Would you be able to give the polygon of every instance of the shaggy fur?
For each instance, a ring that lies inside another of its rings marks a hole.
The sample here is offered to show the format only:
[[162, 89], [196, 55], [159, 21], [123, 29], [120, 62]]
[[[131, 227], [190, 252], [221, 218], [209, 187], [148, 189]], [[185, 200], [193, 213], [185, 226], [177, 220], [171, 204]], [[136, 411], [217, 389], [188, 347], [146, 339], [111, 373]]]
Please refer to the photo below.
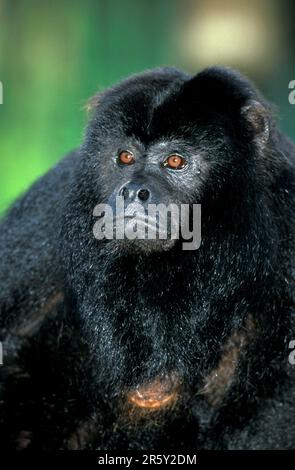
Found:
[[[294, 366], [288, 363], [289, 343], [294, 338], [294, 255], [295, 147], [277, 128], [269, 106], [245, 78], [230, 69], [210, 68], [193, 77], [174, 69], [164, 68], [133, 76], [91, 100], [91, 116], [82, 147], [66, 157], [14, 204], [0, 225], [0, 322], [5, 364], [1, 367], [0, 436], [2, 445], [10, 449], [169, 449], [173, 450], [291, 448], [295, 446], [295, 425], [292, 419], [295, 411]], [[197, 251], [182, 251], [181, 240], [171, 244], [123, 240], [98, 241], [93, 234], [95, 204], [110, 201], [130, 180], [149, 187], [155, 202], [202, 204], [202, 244]], [[163, 408], [147, 409], [135, 406], [135, 393], [141, 397], [145, 394], [170, 393], [172, 398]], [[182, 171], [165, 169], [161, 164], [173, 151], [185, 156], [189, 165]], [[127, 169], [117, 164], [118, 151], [133, 150], [137, 161]]]

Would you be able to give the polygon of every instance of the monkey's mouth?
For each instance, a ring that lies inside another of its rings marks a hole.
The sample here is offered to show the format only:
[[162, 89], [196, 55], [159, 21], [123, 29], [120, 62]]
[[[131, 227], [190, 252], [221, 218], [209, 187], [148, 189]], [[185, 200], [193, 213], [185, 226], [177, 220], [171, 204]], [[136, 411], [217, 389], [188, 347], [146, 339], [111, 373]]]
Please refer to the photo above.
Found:
[[159, 233], [159, 224], [152, 219], [151, 219], [146, 216], [138, 215], [133, 216], [125, 216], [124, 220], [125, 226], [125, 234], [127, 237], [135, 235], [137, 239], [155, 239]]
[[178, 377], [174, 374], [170, 375], [166, 375], [163, 377], [158, 377], [153, 380], [142, 385], [138, 385], [135, 390], [131, 390], [128, 394], [128, 401], [137, 407], [149, 410], [155, 410], [170, 406], [176, 402], [179, 395], [180, 381]]
[[[137, 214], [132, 216], [126, 215], [124, 217], [120, 216], [116, 217], [114, 221], [114, 228], [116, 236], [115, 238], [119, 238], [120, 239], [125, 238], [133, 240], [135, 239], [140, 240], [171, 240], [171, 235], [170, 222], [168, 218], [167, 225], [160, 224], [158, 218], [149, 217], [148, 215]], [[124, 237], [122, 237], [122, 231], [124, 231]], [[118, 234], [121, 234], [121, 236], [117, 237]]]

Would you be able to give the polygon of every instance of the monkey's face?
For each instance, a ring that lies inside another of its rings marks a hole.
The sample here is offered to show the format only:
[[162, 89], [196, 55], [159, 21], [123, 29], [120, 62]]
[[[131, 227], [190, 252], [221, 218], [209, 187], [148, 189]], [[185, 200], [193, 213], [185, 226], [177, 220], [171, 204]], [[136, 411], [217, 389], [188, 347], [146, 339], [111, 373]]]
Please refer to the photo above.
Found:
[[164, 87], [160, 80], [158, 84], [153, 83], [141, 84], [130, 82], [128, 87], [123, 83], [116, 93], [106, 93], [102, 98], [95, 115], [89, 126], [84, 147], [86, 154], [91, 156], [98, 202], [106, 204], [106, 208], [99, 207], [93, 214], [99, 217], [96, 226], [96, 236], [108, 238], [122, 249], [136, 251], [160, 251], [170, 249], [186, 233], [186, 239], [194, 239], [194, 232], [200, 221], [193, 220], [193, 205], [207, 203], [206, 198], [216, 198], [224, 186], [232, 180], [236, 171], [240, 171], [243, 150], [239, 136], [246, 132], [245, 123], [241, 110], [236, 106], [228, 104], [230, 112], [209, 96], [207, 104], [202, 95], [202, 90], [184, 76], [168, 81]]
[[[166, 135], [147, 143], [135, 137], [129, 137], [125, 134], [116, 141], [112, 141], [102, 149], [98, 165], [100, 174], [99, 183], [103, 196], [102, 200], [107, 205], [96, 215], [101, 216], [96, 227], [102, 229], [105, 234], [108, 228], [116, 237], [113, 243], [120, 244], [122, 248], [142, 251], [165, 250], [169, 249], [194, 226], [199, 222], [191, 220], [193, 215], [192, 208], [193, 204], [197, 202], [201, 192], [202, 182], [207, 166], [205, 161], [192, 142], [176, 136], [169, 139]], [[119, 229], [123, 229], [123, 233], [119, 239]], [[192, 235], [187, 234], [185, 239], [191, 239]]]

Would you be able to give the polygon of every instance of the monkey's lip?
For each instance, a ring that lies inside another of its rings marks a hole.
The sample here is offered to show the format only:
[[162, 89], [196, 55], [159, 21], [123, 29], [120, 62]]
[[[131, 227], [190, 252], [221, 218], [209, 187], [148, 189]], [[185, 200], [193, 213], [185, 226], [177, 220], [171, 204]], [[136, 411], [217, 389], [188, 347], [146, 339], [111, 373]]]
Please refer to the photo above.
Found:
[[166, 375], [163, 377], [156, 377], [153, 381], [137, 386], [135, 390], [131, 390], [128, 395], [128, 401], [137, 407], [151, 410], [165, 407], [171, 405], [176, 401], [179, 394], [179, 390], [180, 382], [178, 378], [175, 374], [170, 375]]

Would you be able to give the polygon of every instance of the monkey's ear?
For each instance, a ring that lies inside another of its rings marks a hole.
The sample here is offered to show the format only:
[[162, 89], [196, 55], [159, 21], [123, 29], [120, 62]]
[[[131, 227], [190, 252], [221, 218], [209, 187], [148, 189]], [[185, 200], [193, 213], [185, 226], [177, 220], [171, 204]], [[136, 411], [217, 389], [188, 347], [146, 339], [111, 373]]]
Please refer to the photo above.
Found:
[[264, 144], [268, 141], [270, 132], [270, 111], [263, 104], [258, 101], [254, 100], [250, 100], [247, 104], [242, 107], [241, 113], [244, 118], [250, 127], [254, 135], [254, 140], [260, 143], [260, 144]]

